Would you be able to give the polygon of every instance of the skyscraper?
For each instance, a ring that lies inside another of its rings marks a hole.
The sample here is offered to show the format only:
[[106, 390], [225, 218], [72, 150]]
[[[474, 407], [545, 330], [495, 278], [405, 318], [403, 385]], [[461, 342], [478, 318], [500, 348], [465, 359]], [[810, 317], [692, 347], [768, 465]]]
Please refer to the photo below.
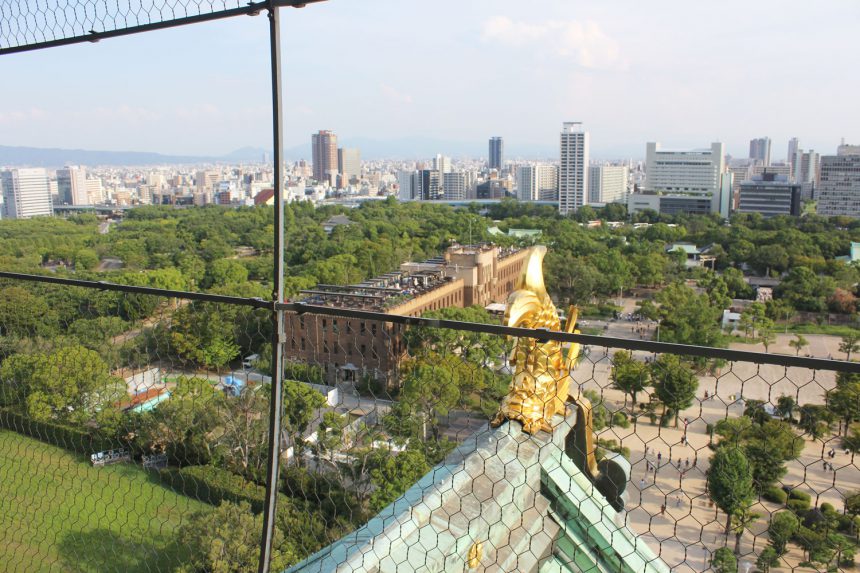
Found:
[[440, 180], [440, 173], [435, 170], [424, 169], [417, 172], [416, 184], [413, 189], [413, 198], [423, 200], [437, 200], [442, 199]]
[[328, 183], [333, 186], [336, 185], [336, 178], [338, 171], [337, 137], [333, 132], [326, 130], [322, 130], [312, 136], [312, 152], [313, 178], [320, 183]]
[[415, 170], [400, 170], [397, 174], [397, 180], [399, 189], [398, 198], [402, 201], [407, 201], [416, 198], [414, 193], [417, 182], [418, 172]]
[[788, 153], [786, 163], [793, 167], [794, 162], [796, 153], [799, 148], [799, 141], [797, 137], [789, 139], [788, 146]]
[[860, 155], [844, 155], [826, 156], [821, 157], [820, 174], [820, 183], [816, 193], [818, 214], [826, 216], [841, 216], [860, 217]]
[[338, 172], [341, 174], [339, 187], [342, 188], [354, 180], [359, 180], [361, 177], [361, 169], [360, 150], [357, 148], [339, 148], [337, 152], [338, 164]]
[[443, 196], [446, 201], [458, 201], [467, 199], [468, 184], [466, 172], [448, 172], [442, 174], [443, 182]]
[[50, 191], [46, 171], [42, 168], [33, 168], [31, 169], [14, 169], [5, 171], [0, 174], [0, 184], [4, 198], [4, 218], [21, 219], [30, 218], [36, 216], [49, 216], [53, 214]]
[[588, 185], [589, 189], [589, 203], [595, 203], [602, 204], [626, 201], [628, 177], [629, 173], [626, 165], [591, 165], [589, 169]]
[[70, 205], [85, 205], [89, 204], [87, 192], [86, 175], [85, 169], [73, 166], [69, 166], [63, 169], [57, 170], [57, 180], [59, 200], [61, 204]]
[[769, 137], [764, 137], [762, 138], [754, 139], [750, 141], [750, 145], [749, 158], [758, 163], [768, 166], [770, 165], [771, 147], [771, 141]]
[[504, 150], [503, 137], [496, 136], [489, 139], [489, 169], [494, 169], [501, 171], [504, 164]]
[[558, 197], [560, 214], [566, 215], [587, 204], [589, 149], [589, 133], [583, 130], [582, 122], [565, 122], [560, 137], [560, 162], [558, 184]]
[[447, 156], [441, 154], [437, 154], [433, 161], [433, 166], [434, 170], [438, 171], [442, 175], [452, 172], [452, 165], [451, 158]]

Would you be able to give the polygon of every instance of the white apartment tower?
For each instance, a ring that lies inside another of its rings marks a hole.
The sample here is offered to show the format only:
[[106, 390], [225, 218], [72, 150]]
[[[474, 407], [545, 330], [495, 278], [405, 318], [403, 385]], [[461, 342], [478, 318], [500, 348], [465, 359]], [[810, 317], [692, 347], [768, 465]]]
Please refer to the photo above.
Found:
[[467, 174], [463, 172], [447, 172], [442, 174], [443, 194], [444, 200], [449, 201], [459, 201], [467, 199], [467, 194], [469, 188]]
[[0, 174], [0, 184], [4, 199], [4, 218], [23, 219], [39, 216], [51, 216], [53, 212], [49, 185], [46, 171], [42, 168], [34, 168], [30, 169], [14, 169], [5, 171]]
[[554, 165], [542, 164], [520, 166], [517, 171], [517, 196], [520, 201], [550, 201], [557, 200], [558, 178], [558, 168]]
[[621, 165], [591, 165], [589, 169], [588, 184], [589, 192], [588, 203], [603, 204], [617, 202], [625, 202], [627, 194], [629, 173], [628, 167]]
[[86, 205], [90, 204], [88, 199], [86, 177], [86, 172], [84, 168], [73, 166], [67, 166], [66, 168], [57, 170], [56, 174], [57, 178], [58, 194], [60, 203], [68, 205]]
[[818, 214], [825, 216], [839, 216], [860, 217], [860, 154], [854, 155], [844, 153], [841, 155], [821, 157], [820, 174], [820, 183], [816, 196], [818, 201], [817, 210]]
[[560, 214], [566, 215], [575, 211], [587, 203], [589, 151], [589, 134], [584, 130], [581, 122], [565, 122], [560, 136], [560, 163], [558, 181], [558, 202]]

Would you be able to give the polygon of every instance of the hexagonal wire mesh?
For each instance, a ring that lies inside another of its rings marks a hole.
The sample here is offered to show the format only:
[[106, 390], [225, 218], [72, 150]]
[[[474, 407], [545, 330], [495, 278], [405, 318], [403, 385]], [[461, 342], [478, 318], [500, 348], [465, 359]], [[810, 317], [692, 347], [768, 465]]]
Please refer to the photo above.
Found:
[[253, 11], [253, 4], [236, 0], [38, 0], [30, 1], [0, 0], [0, 53], [27, 48], [42, 47], [64, 42], [83, 41], [94, 41], [101, 37], [126, 30], [169, 25], [191, 19], [196, 20], [225, 17], [239, 13]]
[[[584, 347], [571, 378], [592, 404], [597, 460], [624, 457], [626, 496], [617, 512], [604, 503], [600, 506], [609, 523], [608, 536], [593, 528], [578, 537], [568, 530], [590, 522], [583, 508], [590, 500], [566, 507], [566, 497], [579, 488], [592, 498], [613, 499], [594, 481], [582, 488], [583, 465], [553, 462], [568, 469], [562, 475], [546, 458], [578, 457], [558, 442], [569, 429], [527, 438], [513, 421], [494, 431], [486, 422], [495, 414], [511, 380], [510, 341], [489, 328], [471, 324], [468, 330], [404, 326], [401, 321], [368, 320], [368, 314], [332, 310], [325, 313], [295, 305], [301, 313], [288, 316], [285, 352], [305, 377], [309, 363], [316, 366], [314, 381], [336, 388], [304, 431], [307, 443], [293, 453], [283, 487], [293, 497], [313, 482], [312, 500], [326, 500], [341, 530], [360, 529], [297, 567], [295, 571], [357, 571], [468, 570], [466, 542], [483, 547], [479, 570], [535, 570], [553, 558], [573, 570], [615, 570], [594, 555], [612, 554], [631, 570], [658, 570], [657, 555], [672, 571], [702, 571], [735, 560], [743, 567], [822, 571], [851, 564], [856, 542], [856, 491], [860, 476], [854, 456], [860, 432], [857, 375], [832, 371], [825, 360], [817, 370], [787, 365], [792, 357], [771, 355], [764, 364], [726, 357], [750, 358], [748, 354], [727, 352], [690, 356], [617, 348], [637, 343], [613, 339]], [[616, 548], [590, 549], [603, 543]]]

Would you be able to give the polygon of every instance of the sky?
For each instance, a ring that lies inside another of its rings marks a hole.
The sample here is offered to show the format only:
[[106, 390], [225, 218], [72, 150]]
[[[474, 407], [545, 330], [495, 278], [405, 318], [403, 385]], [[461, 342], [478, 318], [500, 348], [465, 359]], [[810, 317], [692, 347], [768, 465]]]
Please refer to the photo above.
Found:
[[[859, 81], [854, 37], [860, 26], [860, 2], [845, 0], [811, 2], [764, 0], [727, 0], [720, 2], [613, 0], [330, 0], [300, 9], [283, 9], [282, 42], [286, 147], [306, 145], [310, 156], [310, 134], [320, 129], [334, 129], [343, 145], [362, 140], [392, 141], [418, 137], [438, 141], [439, 152], [467, 147], [485, 155], [489, 136], [504, 136], [507, 158], [557, 153], [558, 135], [563, 121], [582, 121], [590, 133], [592, 158], [643, 158], [647, 141], [658, 141], [669, 148], [704, 147], [721, 140], [733, 156], [747, 156], [750, 138], [768, 136], [773, 140], [773, 159], [785, 158], [788, 138], [798, 136], [802, 148], [833, 154], [841, 138], [860, 144]], [[0, 145], [143, 151], [189, 155], [221, 155], [245, 146], [272, 148], [267, 18], [260, 14], [88, 43], [0, 57]]]

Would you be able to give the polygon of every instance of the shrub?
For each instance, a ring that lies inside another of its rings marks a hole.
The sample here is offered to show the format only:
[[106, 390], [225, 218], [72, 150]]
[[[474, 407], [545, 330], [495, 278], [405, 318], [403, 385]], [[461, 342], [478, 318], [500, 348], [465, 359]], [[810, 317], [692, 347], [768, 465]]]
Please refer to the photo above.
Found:
[[252, 511], [258, 513], [262, 511], [265, 503], [265, 488], [226, 470], [212, 466], [189, 466], [182, 468], [170, 468], [159, 470], [159, 478], [172, 489], [193, 498], [214, 505], [218, 505], [223, 501], [228, 501], [239, 504], [245, 502], [250, 504]]
[[778, 487], [774, 486], [768, 486], [762, 493], [762, 498], [768, 501], [782, 505], [786, 505], [785, 504], [788, 498], [788, 496], [783, 490]]
[[789, 499], [796, 500], [801, 500], [807, 502], [808, 505], [811, 505], [811, 495], [805, 492], [799, 490], [793, 489], [788, 494]]
[[48, 421], [37, 421], [25, 414], [10, 408], [0, 408], [0, 427], [31, 437], [46, 443], [60, 447], [74, 453], [88, 456], [96, 452], [117, 448], [123, 446], [116, 440], [111, 440], [98, 434], [98, 430], [91, 432]]
[[612, 415], [611, 420], [613, 426], [618, 426], [625, 429], [630, 427], [630, 423], [626, 414], [622, 412], [618, 411]]
[[797, 499], [789, 499], [786, 504], [787, 508], [796, 514], [800, 515], [804, 513], [810, 509], [810, 504], [808, 501]]
[[829, 503], [825, 502], [821, 504], [820, 508], [822, 512], [826, 514], [829, 513], [835, 513], [835, 509], [833, 505]]

